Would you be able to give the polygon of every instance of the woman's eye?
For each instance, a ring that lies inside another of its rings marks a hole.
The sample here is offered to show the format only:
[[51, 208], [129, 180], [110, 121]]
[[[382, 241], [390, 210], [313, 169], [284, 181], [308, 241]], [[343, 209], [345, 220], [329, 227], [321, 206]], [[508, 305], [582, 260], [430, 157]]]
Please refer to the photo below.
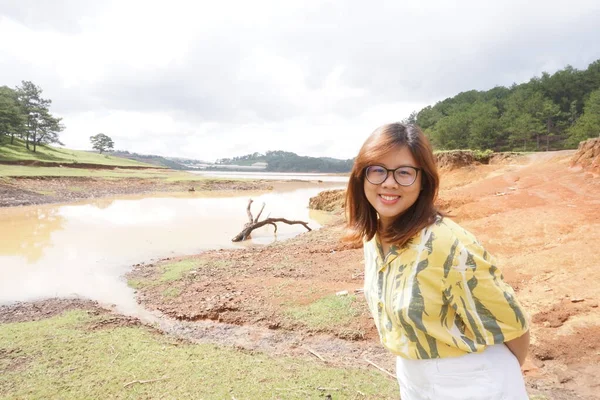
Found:
[[396, 171], [396, 174], [399, 176], [413, 176], [415, 173], [415, 171], [411, 169], [407, 168], [405, 169], [400, 169]]
[[384, 169], [382, 168], [376, 167], [371, 169], [371, 172], [377, 174], [382, 174], [384, 173]]

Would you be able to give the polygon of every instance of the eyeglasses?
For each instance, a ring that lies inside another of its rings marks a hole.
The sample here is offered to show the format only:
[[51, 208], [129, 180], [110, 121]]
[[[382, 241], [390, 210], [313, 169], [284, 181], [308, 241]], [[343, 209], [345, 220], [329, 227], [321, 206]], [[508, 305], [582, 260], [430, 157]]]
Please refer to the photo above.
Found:
[[392, 171], [394, 179], [400, 186], [410, 186], [417, 180], [418, 172], [422, 169], [410, 166], [402, 166], [395, 169], [389, 169], [379, 165], [373, 165], [365, 167], [365, 178], [372, 184], [379, 185], [386, 181], [389, 174]]

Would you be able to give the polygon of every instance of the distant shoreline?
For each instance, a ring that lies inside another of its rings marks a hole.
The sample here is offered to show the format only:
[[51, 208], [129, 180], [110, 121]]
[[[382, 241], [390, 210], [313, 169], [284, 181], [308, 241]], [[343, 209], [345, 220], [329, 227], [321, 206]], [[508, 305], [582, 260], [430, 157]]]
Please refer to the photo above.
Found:
[[16, 177], [0, 180], [0, 208], [58, 203], [64, 203], [126, 195], [166, 193], [176, 193], [211, 191], [253, 191], [272, 190], [272, 184], [256, 180], [251, 181], [199, 178], [198, 180], [176, 181], [169, 181], [161, 179], [126, 177], [114, 179], [107, 179], [92, 177], [64, 176], [60, 177], [50, 176], [30, 176], [26, 177]]

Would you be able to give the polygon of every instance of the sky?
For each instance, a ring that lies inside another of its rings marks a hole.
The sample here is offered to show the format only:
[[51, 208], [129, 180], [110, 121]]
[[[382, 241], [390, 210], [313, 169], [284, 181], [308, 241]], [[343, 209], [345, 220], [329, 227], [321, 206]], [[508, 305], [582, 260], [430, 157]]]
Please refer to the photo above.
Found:
[[411, 112], [467, 90], [486, 90], [496, 86], [525, 82], [545, 71], [551, 73], [570, 65], [581, 70], [600, 57], [600, 1], [510, 0], [491, 2], [477, 0], [383, 1], [267, 0], [241, 1], [63, 0], [0, 0], [0, 84], [15, 88], [25, 79], [43, 88], [43, 97], [52, 100], [51, 113], [62, 118], [66, 129], [59, 137], [68, 149], [91, 149], [90, 136], [103, 132], [115, 141], [115, 149], [146, 154], [191, 158], [208, 161], [270, 150], [283, 150], [314, 157], [353, 158], [368, 135], [378, 126], [406, 118]]

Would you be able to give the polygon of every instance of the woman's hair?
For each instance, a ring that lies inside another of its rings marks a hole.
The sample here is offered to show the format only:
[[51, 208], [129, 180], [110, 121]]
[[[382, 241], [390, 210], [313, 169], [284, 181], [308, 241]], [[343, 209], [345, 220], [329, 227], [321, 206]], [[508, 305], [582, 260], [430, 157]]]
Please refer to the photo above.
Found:
[[378, 230], [378, 219], [376, 211], [370, 204], [365, 195], [364, 190], [365, 168], [370, 165], [376, 164], [389, 153], [395, 151], [404, 146], [408, 148], [421, 170], [421, 191], [415, 203], [397, 218], [384, 232], [380, 232], [380, 237], [386, 241], [401, 246], [405, 245], [410, 239], [422, 229], [434, 222], [439, 212], [434, 205], [437, 196], [439, 185], [439, 178], [435, 160], [430, 143], [418, 126], [410, 124], [392, 123], [383, 126], [375, 130], [367, 139], [361, 148], [354, 162], [347, 189], [345, 204], [348, 231], [344, 239], [356, 245], [361, 244], [364, 239], [371, 240]]

